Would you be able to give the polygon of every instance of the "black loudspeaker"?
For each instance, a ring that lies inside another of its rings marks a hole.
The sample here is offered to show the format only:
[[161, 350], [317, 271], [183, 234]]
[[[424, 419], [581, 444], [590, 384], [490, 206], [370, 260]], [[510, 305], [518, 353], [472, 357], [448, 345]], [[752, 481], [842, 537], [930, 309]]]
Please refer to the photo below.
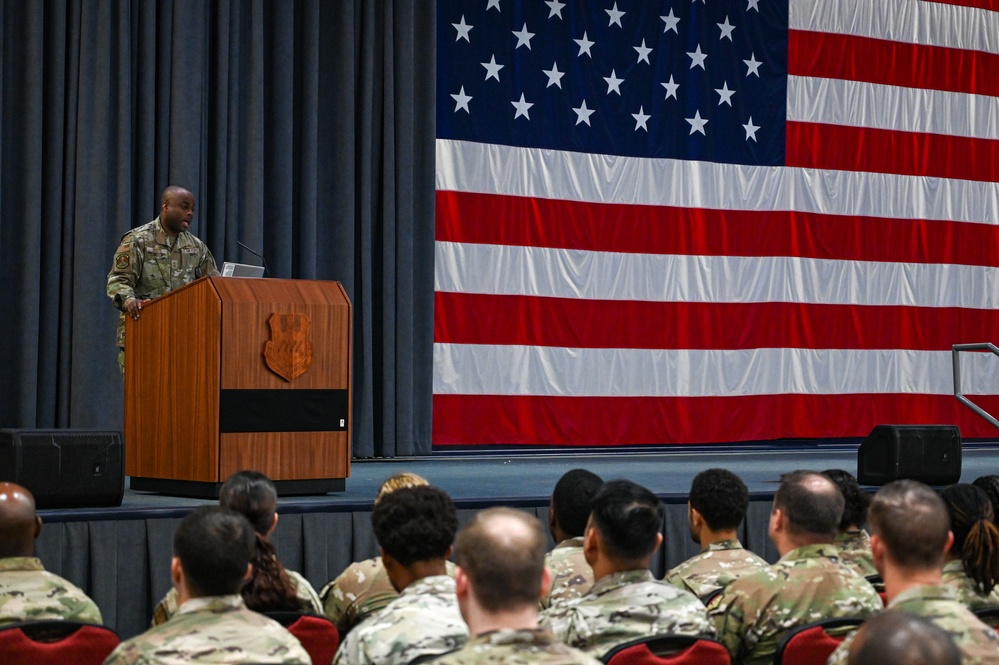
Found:
[[0, 480], [22, 485], [33, 493], [38, 508], [60, 508], [121, 506], [124, 490], [124, 449], [120, 432], [79, 430], [0, 429]]
[[961, 474], [961, 436], [958, 427], [947, 425], [877, 425], [871, 432], [858, 449], [858, 483], [879, 486], [898, 479], [913, 479], [932, 485], [949, 485], [959, 481]]

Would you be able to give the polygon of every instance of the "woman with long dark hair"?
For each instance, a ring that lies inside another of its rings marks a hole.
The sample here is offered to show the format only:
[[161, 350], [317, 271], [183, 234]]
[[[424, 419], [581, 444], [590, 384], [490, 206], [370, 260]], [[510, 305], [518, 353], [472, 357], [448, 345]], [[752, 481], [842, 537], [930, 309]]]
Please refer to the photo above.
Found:
[[959, 599], [972, 609], [999, 605], [999, 591], [995, 588], [999, 580], [999, 529], [995, 526], [993, 508], [987, 494], [980, 488], [970, 484], [956, 484], [944, 488], [939, 492], [949, 511], [954, 540], [943, 570], [943, 581], [958, 590]]

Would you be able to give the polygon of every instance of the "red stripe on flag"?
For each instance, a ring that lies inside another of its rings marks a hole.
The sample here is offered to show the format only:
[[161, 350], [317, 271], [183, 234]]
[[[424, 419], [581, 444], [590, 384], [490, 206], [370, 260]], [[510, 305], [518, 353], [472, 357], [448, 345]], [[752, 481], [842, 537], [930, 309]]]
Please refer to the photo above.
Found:
[[435, 293], [434, 341], [440, 343], [542, 346], [582, 348], [687, 349], [740, 349], [773, 348], [949, 350], [955, 341], [955, 331], [960, 331], [960, 340], [992, 340], [999, 329], [999, 312], [949, 308], [932, 308], [782, 303], [706, 303], [585, 300], [542, 297], [452, 293]]
[[994, 140], [812, 123], [787, 122], [786, 162], [789, 167], [815, 168], [886, 173], [994, 182], [999, 180], [999, 140]]
[[865, 261], [889, 261], [993, 266], [999, 264], [999, 228], [987, 224], [842, 216], [803, 212], [716, 210], [636, 205], [589, 203], [501, 195], [437, 191], [436, 240], [449, 242], [525, 246], [633, 253], [721, 256], [787, 256]]
[[999, 12], [999, 0], [925, 0], [923, 1], [937, 3], [989, 10]]
[[789, 34], [788, 53], [788, 73], [792, 75], [860, 81], [913, 88], [922, 88], [994, 96], [999, 96], [999, 55], [981, 52], [944, 47], [901, 43], [858, 36], [791, 30]]
[[[553, 397], [435, 394], [433, 401], [433, 440], [435, 445], [498, 444], [596, 446], [744, 441], [790, 438], [862, 437], [878, 424], [956, 424], [965, 438], [995, 438], [994, 428], [950, 396], [917, 394], [792, 395], [763, 395], [740, 397], [637, 398], [633, 397]], [[999, 396], [976, 399], [988, 412], [999, 413]]]

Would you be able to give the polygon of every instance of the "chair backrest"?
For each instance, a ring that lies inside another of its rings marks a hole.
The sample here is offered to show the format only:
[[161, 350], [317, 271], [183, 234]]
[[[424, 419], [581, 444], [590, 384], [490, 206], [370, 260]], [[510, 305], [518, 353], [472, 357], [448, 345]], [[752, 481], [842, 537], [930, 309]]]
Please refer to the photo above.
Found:
[[331, 665], [339, 644], [339, 634], [334, 623], [328, 617], [299, 612], [266, 612], [265, 615], [281, 624], [300, 641], [303, 647], [309, 654], [314, 665]]
[[982, 622], [995, 629], [999, 630], [999, 606], [993, 606], [976, 609], [972, 611]]
[[33, 665], [52, 665], [70, 663], [77, 665], [101, 665], [120, 642], [118, 635], [111, 629], [104, 626], [61, 620], [43, 620], [39, 621], [11, 623], [0, 627], [0, 660], [5, 663], [29, 663]]
[[665, 634], [631, 641], [614, 647], [600, 659], [607, 665], [731, 665], [730, 655], [725, 647], [717, 641], [684, 635]]
[[[774, 665], [824, 665], [831, 654], [845, 638], [851, 628], [855, 628], [861, 625], [865, 619], [858, 617], [844, 617], [818, 621], [793, 628], [784, 634], [778, 642]], [[833, 635], [828, 631], [836, 631]]]

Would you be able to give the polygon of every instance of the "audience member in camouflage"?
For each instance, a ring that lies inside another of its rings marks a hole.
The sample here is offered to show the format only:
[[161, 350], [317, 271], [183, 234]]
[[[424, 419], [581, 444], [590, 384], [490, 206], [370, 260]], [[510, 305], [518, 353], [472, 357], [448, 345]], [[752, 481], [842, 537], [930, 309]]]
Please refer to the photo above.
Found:
[[0, 624], [24, 621], [61, 619], [98, 624], [102, 624], [102, 616], [96, 604], [81, 590], [66, 580], [45, 570], [40, 560], [34, 557], [34, 543], [41, 531], [42, 523], [36, 513], [34, 497], [26, 488], [7, 482], [0, 482]]
[[843, 531], [837, 534], [834, 543], [840, 554], [840, 559], [843, 564], [851, 567], [859, 574], [864, 577], [879, 575], [874, 565], [870, 549], [870, 535], [862, 529], [848, 531]]
[[667, 572], [664, 581], [686, 591], [693, 593], [703, 600], [743, 575], [766, 567], [766, 561], [744, 548], [737, 538], [737, 530], [744, 520], [749, 504], [748, 489], [738, 476], [725, 469], [713, 468], [699, 473], [692, 481], [688, 503], [688, 524], [692, 540], [702, 546], [701, 552]]
[[994, 522], [993, 507], [988, 495], [983, 489], [972, 484], [955, 484], [942, 489], [939, 493], [947, 508], [953, 540], [943, 572], [943, 582], [953, 585], [958, 592], [959, 598], [972, 609], [999, 605], [999, 543], [999, 530]]
[[455, 581], [446, 575], [445, 559], [450, 555], [457, 526], [456, 511], [449, 497], [439, 489], [429, 486], [403, 488], [383, 496], [375, 506], [372, 516], [372, 527], [382, 552], [383, 563], [394, 588], [401, 590], [399, 596], [379, 612], [355, 627], [343, 640], [334, 659], [334, 665], [405, 665], [416, 658], [444, 653], [463, 645], [468, 637], [468, 629], [460, 614], [455, 593]]
[[148, 223], [130, 231], [123, 236], [116, 251], [112, 267], [107, 278], [107, 295], [120, 312], [117, 329], [117, 342], [120, 366], [124, 368], [123, 361], [125, 314], [139, 320], [141, 307], [151, 299], [161, 296], [202, 276], [219, 274], [214, 258], [204, 243], [187, 230], [193, 218], [195, 205], [194, 194], [178, 186], [169, 186], [162, 193], [160, 216]]
[[849, 649], [847, 665], [961, 665], [961, 655], [949, 634], [924, 617], [893, 609], [884, 611], [867, 621], [858, 629]]
[[459, 534], [457, 541], [459, 569], [456, 575], [456, 592], [461, 613], [473, 636], [464, 647], [441, 658], [436, 663], [446, 665], [482, 665], [501, 662], [516, 665], [595, 665], [599, 662], [591, 656], [557, 641], [548, 629], [538, 627], [538, 599], [543, 596], [551, 580], [551, 572], [545, 565], [546, 538], [540, 522], [524, 512], [508, 508], [492, 508], [478, 512]]
[[552, 573], [552, 581], [549, 591], [541, 597], [540, 607], [544, 609], [567, 600], [579, 597], [588, 591], [594, 580], [593, 573], [583, 554], [583, 536], [589, 516], [592, 500], [604, 482], [600, 477], [586, 469], [574, 469], [565, 473], [556, 484], [550, 501], [549, 512], [549, 529], [557, 546], [546, 556], [546, 565]]
[[863, 577], [878, 575], [871, 556], [869, 535], [862, 528], [867, 521], [867, 515], [871, 500], [870, 496], [862, 490], [853, 475], [843, 469], [829, 469], [822, 473], [837, 485], [844, 497], [845, 504], [837, 535], [834, 543], [840, 551], [841, 562], [852, 567]]
[[779, 637], [789, 629], [822, 619], [851, 616], [868, 617], [883, 608], [880, 599], [872, 586], [853, 570], [840, 564], [838, 550], [832, 545], [843, 510], [844, 497], [828, 477], [813, 472], [797, 471], [783, 477], [775, 497], [768, 531], [781, 556], [778, 562], [760, 571], [743, 576], [726, 587], [710, 611], [718, 627], [719, 639], [730, 652], [734, 664], [759, 665], [773, 663]]
[[596, 581], [588, 593], [577, 600], [554, 606], [542, 613], [542, 624], [549, 627], [557, 639], [599, 658], [614, 646], [639, 637], [667, 633], [674, 633], [713, 638], [715, 631], [703, 605], [694, 595], [654, 579], [648, 569], [653, 553], [661, 544], [662, 507], [652, 492], [628, 481], [614, 481], [605, 484], [594, 499], [591, 515], [584, 539], [584, 552], [594, 571]]
[[178, 665], [182, 663], [225, 663], [263, 665], [272, 664], [311, 665], [310, 657], [296, 638], [278, 623], [246, 608], [239, 591], [250, 572], [256, 537], [254, 528], [243, 515], [219, 506], [204, 506], [193, 509], [183, 520], [174, 535], [174, 557], [171, 562], [171, 578], [176, 588], [179, 611], [171, 620], [119, 645], [106, 661], [104, 665]]
[[[351, 563], [339, 576], [325, 585], [319, 594], [324, 614], [335, 623], [342, 639], [353, 627], [382, 609], [398, 596], [398, 592], [393, 588], [380, 557]], [[425, 479], [415, 473], [403, 472], [390, 477], [383, 482], [375, 499], [376, 505], [383, 496], [403, 487], [425, 486], [429, 484]], [[453, 576], [453, 564], [447, 562], [449, 575]]]

